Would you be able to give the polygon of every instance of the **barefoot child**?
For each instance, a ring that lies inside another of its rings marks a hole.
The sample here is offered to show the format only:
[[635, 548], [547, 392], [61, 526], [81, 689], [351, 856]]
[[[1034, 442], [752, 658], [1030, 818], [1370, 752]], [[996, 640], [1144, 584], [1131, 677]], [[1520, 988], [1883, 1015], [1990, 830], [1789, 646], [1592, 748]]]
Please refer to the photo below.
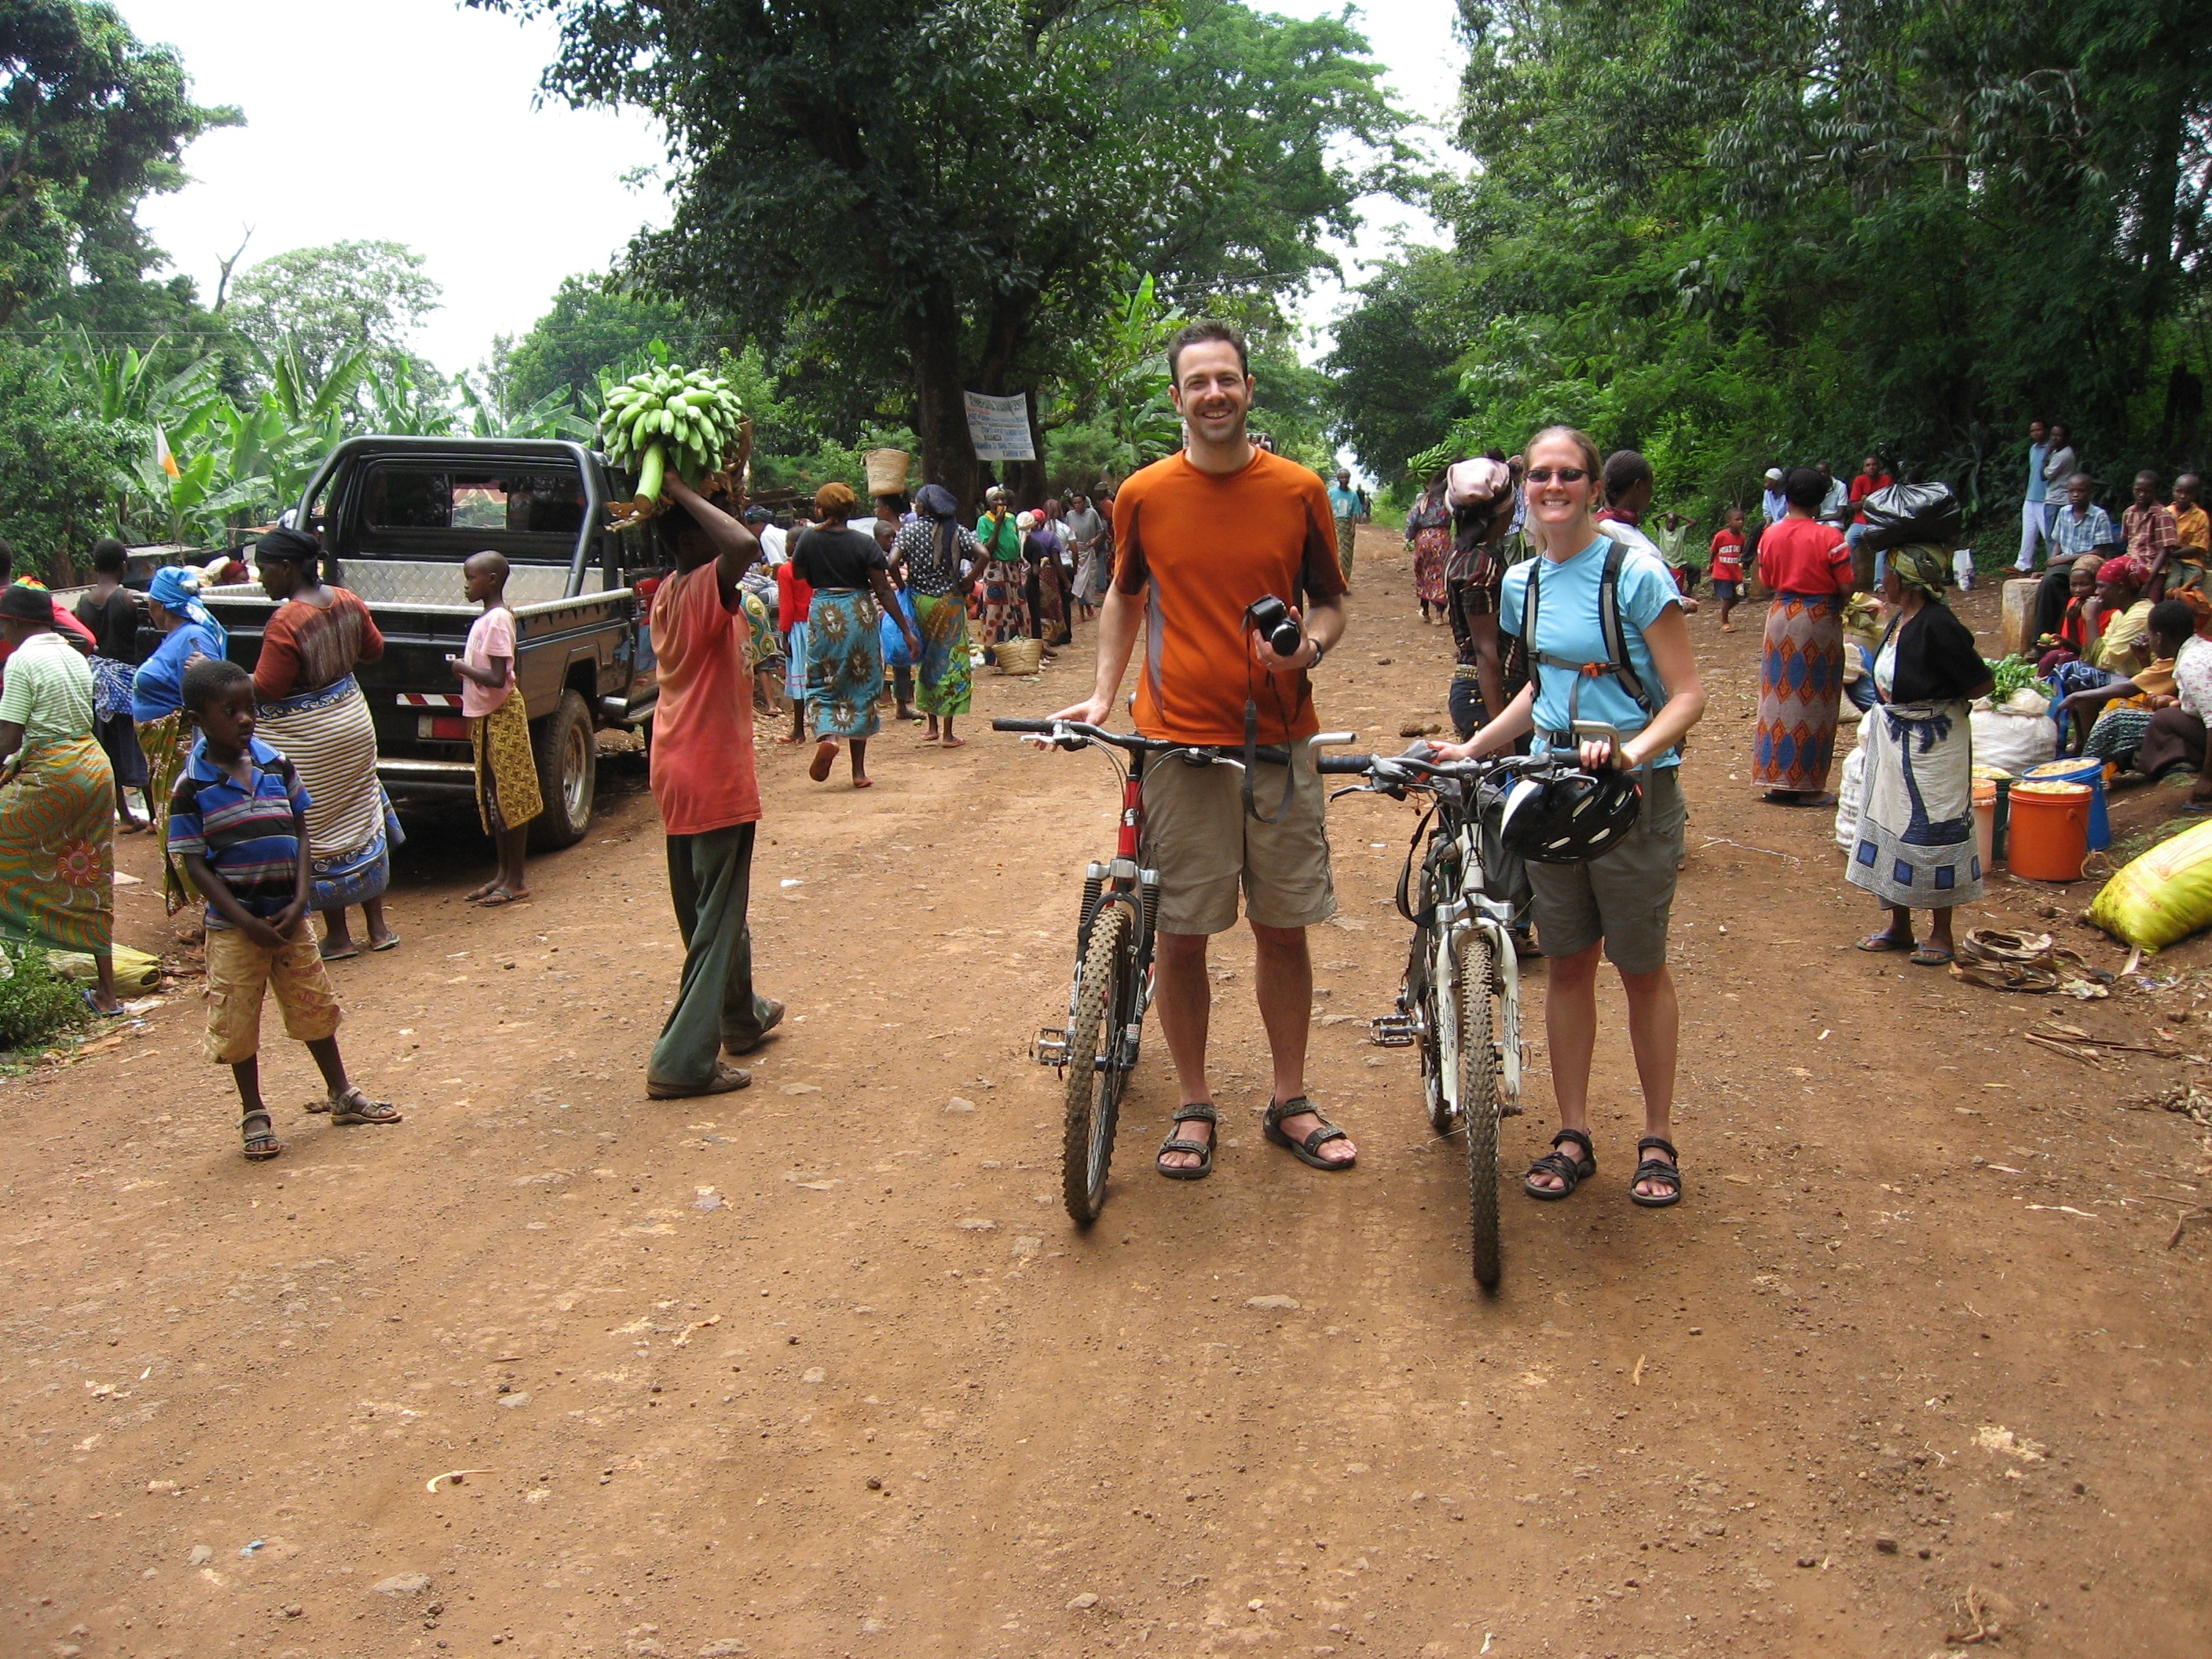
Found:
[[264, 994], [273, 988], [289, 1034], [307, 1045], [325, 1081], [333, 1124], [397, 1124], [402, 1115], [389, 1103], [369, 1100], [347, 1077], [334, 1034], [342, 1016], [313, 931], [304, 924], [311, 892], [306, 792], [290, 760], [254, 738], [257, 699], [250, 674], [228, 659], [201, 658], [186, 668], [181, 687], [184, 712], [201, 733], [182, 769], [170, 804], [167, 845], [206, 901], [206, 974], [210, 1011], [204, 1049], [210, 1061], [230, 1065], [242, 1103], [243, 1155], [254, 1161], [274, 1158], [283, 1149], [260, 1092], [257, 1055]]
[[1714, 593], [1721, 606], [1720, 632], [1734, 632], [1729, 617], [1741, 600], [1742, 592], [1746, 514], [1741, 506], [1727, 508], [1723, 527], [1715, 533], [1711, 544], [1711, 574]]
[[526, 872], [527, 825], [544, 811], [528, 726], [526, 703], [514, 683], [515, 629], [514, 613], [506, 606], [504, 587], [510, 567], [502, 555], [488, 550], [471, 556], [463, 566], [467, 597], [483, 605], [483, 613], [471, 628], [464, 655], [446, 659], [462, 682], [462, 714], [470, 720], [474, 746], [477, 791], [483, 828], [495, 842], [499, 865], [494, 878], [468, 896], [485, 907], [505, 905], [528, 896]]

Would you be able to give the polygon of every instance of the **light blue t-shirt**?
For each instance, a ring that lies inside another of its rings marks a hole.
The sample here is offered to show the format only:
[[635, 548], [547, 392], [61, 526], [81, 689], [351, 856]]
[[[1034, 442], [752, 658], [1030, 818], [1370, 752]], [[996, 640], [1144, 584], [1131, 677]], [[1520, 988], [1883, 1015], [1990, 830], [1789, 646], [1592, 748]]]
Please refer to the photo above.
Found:
[[[1516, 635], [1521, 632], [1528, 583], [1539, 580], [1535, 651], [1573, 662], [1608, 662], [1601, 617], [1601, 580], [1611, 539], [1601, 534], [1582, 551], [1558, 564], [1541, 556], [1513, 567], [1505, 575], [1498, 617], [1500, 628]], [[1541, 732], [1568, 731], [1574, 683], [1580, 682], [1578, 711], [1582, 719], [1612, 724], [1626, 738], [1646, 726], [1648, 717], [1613, 673], [1588, 676], [1533, 662], [1530, 667], [1540, 690], [1534, 711], [1538, 754], [1548, 750]], [[1656, 708], [1668, 698], [1643, 633], [1670, 606], [1680, 604], [1680, 592], [1672, 574], [1656, 556], [1633, 548], [1626, 548], [1617, 589], [1619, 611], [1630, 663]], [[1652, 761], [1655, 766], [1677, 766], [1680, 754], [1672, 749]]]
[[2051, 449], [2048, 444], [2031, 445], [2028, 453], [2028, 470], [2026, 501], [2032, 504], [2042, 504], [2046, 499], [2044, 468]]
[[1340, 519], [1357, 517], [1359, 507], [1359, 496], [1355, 491], [1332, 484], [1327, 491], [1334, 516]]

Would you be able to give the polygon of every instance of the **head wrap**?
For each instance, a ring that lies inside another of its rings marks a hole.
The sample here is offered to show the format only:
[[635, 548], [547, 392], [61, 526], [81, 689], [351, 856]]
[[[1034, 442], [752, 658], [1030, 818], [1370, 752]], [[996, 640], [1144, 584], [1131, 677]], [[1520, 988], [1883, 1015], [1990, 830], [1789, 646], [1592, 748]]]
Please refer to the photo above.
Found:
[[172, 613], [183, 616], [209, 632], [218, 648], [210, 655], [222, 655], [228, 647], [227, 631], [212, 617], [198, 597], [203, 583], [202, 573], [188, 566], [163, 566], [155, 571], [149, 583], [149, 598]]
[[2189, 608], [2195, 621], [2195, 630], [2199, 637], [2212, 638], [2212, 600], [2195, 588], [2182, 588], [2169, 592], [2167, 597], [2183, 604]]
[[933, 483], [924, 486], [915, 495], [914, 504], [917, 514], [934, 520], [956, 520], [960, 516], [957, 501], [950, 490], [943, 486]]
[[1907, 544], [1888, 550], [1887, 566], [1905, 587], [1920, 592], [1930, 599], [1941, 600], [1948, 576], [1948, 556], [1945, 551], [1928, 544]]
[[857, 504], [857, 497], [850, 487], [843, 483], [833, 481], [822, 486], [815, 494], [816, 512], [824, 519], [849, 520]]
[[1785, 475], [1782, 468], [1776, 466], [1766, 469], [1764, 477], [1766, 482], [1779, 486], [1784, 482]]
[[313, 536], [288, 526], [280, 526], [262, 536], [254, 545], [256, 559], [277, 559], [301, 564], [319, 563], [323, 552], [320, 543]]
[[1446, 498], [1451, 508], [1491, 504], [1511, 489], [1510, 470], [1504, 464], [1485, 457], [1457, 461], [1449, 467], [1446, 475]]
[[2150, 573], [2142, 558], [2130, 555], [2123, 555], [2106, 561], [2098, 571], [2100, 582], [2140, 590], [2148, 583]]
[[1033, 531], [1037, 525], [1038, 516], [1034, 511], [1024, 511], [1017, 516], [1017, 528], [1024, 532]]
[[0, 590], [0, 617], [19, 621], [52, 624], [54, 618], [53, 602], [49, 593], [41, 587], [26, 582], [11, 582]]

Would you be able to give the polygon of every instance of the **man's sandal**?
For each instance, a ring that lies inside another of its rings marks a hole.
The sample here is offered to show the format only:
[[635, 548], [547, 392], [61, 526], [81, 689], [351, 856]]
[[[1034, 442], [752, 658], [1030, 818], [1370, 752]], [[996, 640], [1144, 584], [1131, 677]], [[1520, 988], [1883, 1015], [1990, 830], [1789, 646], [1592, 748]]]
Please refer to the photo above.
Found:
[[1173, 1114], [1170, 1134], [1158, 1147], [1158, 1155], [1185, 1153], [1200, 1155], [1201, 1162], [1193, 1166], [1172, 1166], [1159, 1161], [1156, 1155], [1156, 1167], [1160, 1175], [1174, 1180], [1194, 1181], [1206, 1178], [1212, 1171], [1215, 1146], [1215, 1136], [1203, 1142], [1177, 1135], [1173, 1127], [1187, 1121], [1203, 1121], [1215, 1126], [1218, 1137], [1218, 1114], [1212, 1103], [1200, 1103], [1182, 1105]]
[[[1271, 1101], [1263, 1120], [1263, 1133], [1268, 1141], [1286, 1150], [1309, 1166], [1328, 1171], [1340, 1171], [1353, 1168], [1357, 1158], [1334, 1162], [1319, 1156], [1319, 1147], [1332, 1140], [1350, 1139], [1346, 1132], [1326, 1118], [1306, 1096], [1301, 1096], [1285, 1103]], [[1295, 1140], [1280, 1127], [1282, 1118], [1310, 1113], [1319, 1120], [1319, 1126], [1300, 1140]]]
[[749, 1086], [751, 1080], [748, 1072], [718, 1063], [713, 1075], [705, 1082], [696, 1085], [668, 1084], [647, 1079], [647, 1094], [651, 1099], [689, 1098], [736, 1091]]
[[[1591, 1139], [1585, 1131], [1564, 1127], [1552, 1139], [1553, 1151], [1534, 1160], [1524, 1177], [1524, 1190], [1533, 1198], [1547, 1201], [1563, 1200], [1571, 1195], [1581, 1182], [1594, 1176], [1597, 1169]], [[1546, 1173], [1559, 1179], [1564, 1184], [1556, 1188], [1535, 1185], [1532, 1177]], [[1580, 1146], [1583, 1155], [1578, 1161], [1557, 1149], [1570, 1142]]]
[[[1681, 1200], [1682, 1182], [1676, 1148], [1662, 1137], [1647, 1136], [1638, 1142], [1638, 1152], [1660, 1151], [1672, 1162], [1647, 1158], [1640, 1162], [1629, 1186], [1632, 1202], [1644, 1207], [1668, 1207]], [[1638, 1185], [1648, 1181], [1666, 1183], [1666, 1191], [1650, 1194], [1637, 1191]]]
[[356, 1086], [331, 1097], [329, 1106], [331, 1121], [334, 1125], [395, 1124], [402, 1121], [402, 1114], [390, 1103], [372, 1101]]
[[283, 1149], [283, 1143], [274, 1130], [272, 1115], [264, 1109], [258, 1109], [243, 1114], [240, 1125], [243, 1139], [242, 1151], [244, 1158], [251, 1161], [264, 1161], [276, 1157]]

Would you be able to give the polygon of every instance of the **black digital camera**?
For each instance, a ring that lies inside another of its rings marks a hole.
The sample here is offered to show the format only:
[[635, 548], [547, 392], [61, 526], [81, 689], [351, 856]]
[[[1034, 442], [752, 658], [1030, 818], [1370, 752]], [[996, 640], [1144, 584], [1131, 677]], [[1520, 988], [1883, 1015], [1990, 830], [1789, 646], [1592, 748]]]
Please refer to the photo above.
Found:
[[1243, 617], [1246, 625], [1261, 634], [1279, 657], [1288, 658], [1298, 651], [1304, 640], [1300, 623], [1291, 616], [1288, 605], [1278, 597], [1267, 594], [1250, 603]]

